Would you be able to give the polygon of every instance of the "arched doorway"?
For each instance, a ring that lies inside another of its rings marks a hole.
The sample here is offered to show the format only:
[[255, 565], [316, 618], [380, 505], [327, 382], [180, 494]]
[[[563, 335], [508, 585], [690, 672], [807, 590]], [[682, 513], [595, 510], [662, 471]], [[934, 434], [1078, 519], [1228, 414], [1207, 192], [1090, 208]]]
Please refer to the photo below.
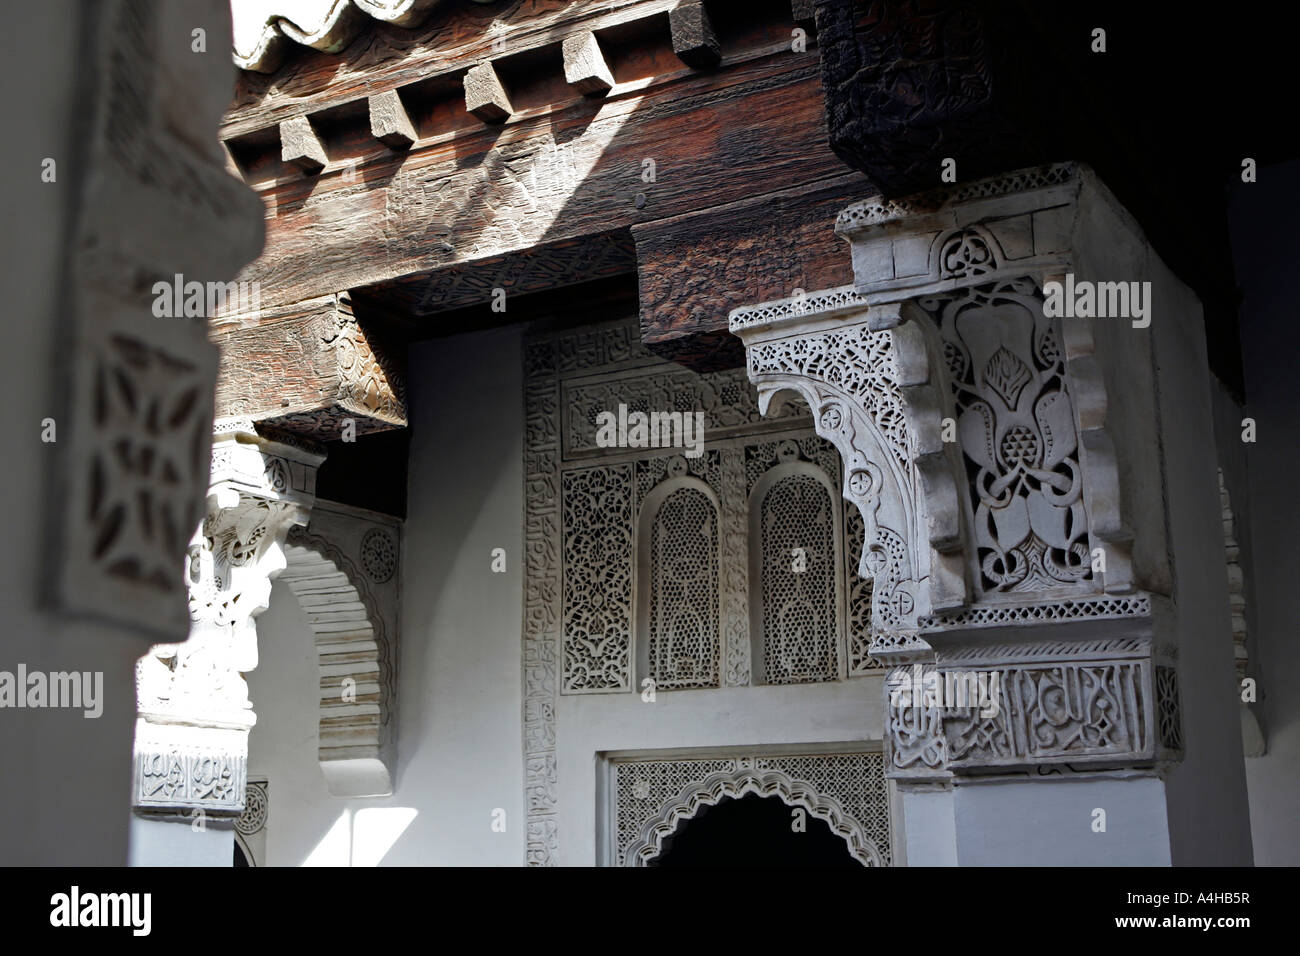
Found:
[[861, 867], [860, 863], [853, 858], [844, 839], [834, 833], [825, 821], [812, 816], [802, 807], [788, 805], [782, 799], [749, 793], [737, 798], [725, 797], [715, 805], [702, 807], [693, 817], [683, 820], [671, 836], [665, 840], [662, 851], [646, 865], [661, 867]]
[[[631, 759], [614, 761], [611, 800], [613, 814], [609, 863], [618, 866], [646, 866], [666, 855], [668, 842], [689, 822], [725, 800], [739, 801], [749, 795], [772, 800], [781, 810], [780, 827], [793, 834], [794, 808], [803, 808], [807, 817], [799, 820], [805, 836], [812, 818], [822, 822], [844, 845], [849, 856], [861, 866], [890, 866], [890, 829], [882, 753], [875, 751], [802, 754], [708, 755], [662, 759]], [[773, 825], [777, 814], [767, 810]], [[769, 826], [757, 832], [772, 832]]]

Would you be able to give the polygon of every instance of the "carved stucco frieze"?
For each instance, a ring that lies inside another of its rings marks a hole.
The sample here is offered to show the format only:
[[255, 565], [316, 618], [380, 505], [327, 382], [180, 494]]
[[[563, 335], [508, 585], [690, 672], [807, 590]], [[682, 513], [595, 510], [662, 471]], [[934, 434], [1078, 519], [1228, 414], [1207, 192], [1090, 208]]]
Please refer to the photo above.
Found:
[[970, 772], [1018, 771], [1052, 766], [1079, 769], [1151, 765], [1178, 759], [1182, 751], [1180, 705], [1175, 662], [1156, 654], [1148, 637], [992, 646], [938, 652], [936, 661], [892, 668], [886, 681], [887, 729], [890, 742], [890, 777], [930, 781]]
[[256, 721], [243, 674], [257, 667], [256, 616], [268, 607], [273, 578], [286, 567], [285, 540], [292, 526], [305, 524], [315, 497], [315, 472], [324, 456], [309, 448], [271, 441], [258, 435], [251, 422], [225, 420], [216, 425], [206, 513], [189, 546], [182, 577], [188, 596], [190, 631], [186, 642], [157, 645], [137, 663], [136, 806], [151, 809], [207, 808], [219, 813], [242, 811], [248, 732]]
[[[810, 404], [819, 434], [836, 444], [845, 463], [844, 497], [861, 511], [866, 526], [860, 573], [874, 575], [872, 656], [891, 667], [887, 687], [913, 675], [913, 664], [941, 682], [973, 670], [996, 682], [999, 706], [985, 716], [917, 699], [888, 703], [891, 776], [933, 778], [980, 770], [1015, 770], [1048, 764], [1121, 766], [1176, 759], [1180, 750], [1176, 664], [1154, 635], [1152, 602], [1139, 581], [1167, 593], [1162, 509], [1151, 508], [1151, 483], [1138, 483], [1125, 511], [1118, 457], [1106, 416], [1116, 381], [1101, 361], [1149, 362], [1150, 344], [1136, 335], [1123, 343], [1091, 318], [1051, 318], [1044, 308], [1044, 286], [1092, 260], [1077, 223], [1113, 200], [1084, 168], [1062, 163], [901, 200], [868, 200], [843, 211], [836, 228], [852, 245], [856, 284], [733, 311], [730, 326], [746, 345], [749, 373], [765, 411], [782, 392], [795, 392]], [[990, 638], [1051, 621], [1092, 643], [1056, 639], [1048, 649]], [[1118, 379], [1125, 399], [1153, 405], [1151, 376]], [[1135, 525], [1141, 522], [1148, 546], [1135, 570]], [[1137, 432], [1125, 422], [1123, 437], [1133, 449]], [[1121, 643], [1100, 648], [1098, 634]]]

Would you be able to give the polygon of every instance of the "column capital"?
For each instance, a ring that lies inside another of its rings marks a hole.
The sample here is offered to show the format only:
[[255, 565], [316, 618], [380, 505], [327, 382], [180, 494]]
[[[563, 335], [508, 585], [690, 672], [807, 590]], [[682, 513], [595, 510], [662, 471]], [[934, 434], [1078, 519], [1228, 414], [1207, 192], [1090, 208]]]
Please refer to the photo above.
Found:
[[268, 607], [272, 579], [287, 566], [283, 547], [291, 527], [306, 524], [315, 496], [315, 473], [325, 455], [303, 440], [278, 440], [259, 434], [250, 420], [222, 419], [214, 427], [209, 490], [204, 517], [189, 546], [184, 573], [190, 617], [189, 639], [181, 643], [157, 645], [137, 663], [137, 727], [135, 751], [135, 804], [142, 809], [174, 812], [185, 807], [237, 814], [242, 809], [248, 732], [256, 720], [242, 674], [257, 667], [255, 617]]
[[[872, 656], [891, 667], [886, 685], [892, 776], [933, 780], [967, 772], [1014, 771], [1054, 764], [1087, 767], [1152, 766], [1180, 755], [1175, 633], [1165, 496], [1151, 288], [1157, 286], [1156, 313], [1172, 323], [1189, 301], [1151, 253], [1135, 223], [1086, 166], [1067, 163], [1025, 170], [901, 199], [870, 198], [844, 209], [835, 228], [851, 245], [855, 283], [732, 311], [729, 327], [746, 345], [748, 373], [764, 410], [791, 392], [809, 404], [819, 434], [837, 446], [844, 464], [844, 497], [863, 514], [866, 536], [858, 573], [874, 579]], [[984, 707], [954, 706], [944, 690], [983, 695]], [[1089, 306], [1076, 309], [1072, 289], [1090, 287]], [[1122, 421], [1107, 413], [1123, 406]]]

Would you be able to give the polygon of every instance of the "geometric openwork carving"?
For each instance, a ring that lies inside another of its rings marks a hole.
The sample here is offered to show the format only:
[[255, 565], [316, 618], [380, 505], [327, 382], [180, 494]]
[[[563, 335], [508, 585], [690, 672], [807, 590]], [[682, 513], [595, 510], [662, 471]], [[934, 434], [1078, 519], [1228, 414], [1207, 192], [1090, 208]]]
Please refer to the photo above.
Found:
[[1091, 577], [1091, 548], [1084, 505], [1074, 411], [1066, 382], [1064, 356], [1056, 321], [1043, 315], [1042, 300], [1032, 280], [1015, 280], [964, 289], [949, 296], [922, 298], [918, 304], [933, 316], [942, 333], [942, 348], [955, 404], [957, 430], [968, 474], [979, 585], [982, 591], [1006, 593], [1061, 590]]
[[759, 668], [764, 683], [781, 684], [834, 679], [840, 675], [839, 641], [844, 578], [837, 552], [840, 540], [838, 499], [825, 476], [812, 465], [792, 462], [770, 470], [757, 485], [750, 498], [752, 569], [757, 569], [758, 600], [754, 602]]
[[564, 532], [563, 678], [565, 691], [623, 691], [631, 688], [630, 664], [632, 617], [632, 468], [629, 464], [569, 471], [563, 474]]
[[658, 856], [680, 825], [704, 807], [749, 794], [777, 798], [790, 806], [803, 807], [811, 816], [825, 821], [833, 833], [845, 840], [850, 855], [864, 866], [889, 866], [891, 861], [889, 808], [882, 756], [879, 752], [726, 756], [673, 759], [618, 759], [611, 762], [613, 836], [609, 860], [615, 866], [644, 866]]
[[[719, 627], [719, 509], [712, 491], [697, 479], [677, 478], [660, 484], [642, 507], [641, 540], [648, 545], [648, 561], [640, 560], [641, 586], [647, 602], [644, 673], [655, 681], [656, 688], [663, 690], [719, 686], [721, 657]], [[684, 471], [684, 461], [674, 460]]]
[[[319, 662], [319, 758], [329, 791], [336, 796], [379, 796], [392, 794], [396, 739], [394, 660], [397, 643], [398, 594], [394, 571], [398, 546], [398, 527], [389, 518], [331, 503], [318, 503], [308, 527], [291, 532], [286, 548], [287, 566], [280, 579], [293, 591], [315, 636]], [[375, 554], [390, 556], [376, 572]]]

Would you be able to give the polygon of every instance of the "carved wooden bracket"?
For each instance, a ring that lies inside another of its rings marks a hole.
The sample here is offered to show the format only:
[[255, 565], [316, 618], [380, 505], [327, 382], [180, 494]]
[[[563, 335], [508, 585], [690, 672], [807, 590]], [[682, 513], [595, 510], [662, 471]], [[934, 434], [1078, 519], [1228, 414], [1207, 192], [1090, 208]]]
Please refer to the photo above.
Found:
[[852, 271], [829, 227], [839, 210], [867, 186], [859, 174], [846, 174], [815, 184], [633, 226], [640, 294], [640, 321], [643, 342], [656, 354], [700, 372], [737, 367], [744, 362], [743, 350], [727, 329], [728, 312], [752, 301], [774, 299], [851, 282]]
[[404, 349], [387, 347], [382, 336], [358, 322], [349, 294], [339, 293], [263, 313], [260, 323], [247, 329], [230, 322], [216, 331], [223, 351], [216, 401], [218, 414], [244, 417], [312, 440], [327, 441], [343, 437], [346, 428], [359, 435], [405, 426]]
[[831, 147], [849, 166], [865, 173], [877, 190], [888, 196], [903, 195], [940, 184], [943, 161], [953, 159], [961, 181], [1051, 158], [1055, 119], [1047, 105], [1062, 85], [1036, 44], [1027, 19], [1012, 6], [949, 0], [922, 5], [896, 0], [861, 5], [851, 0], [813, 0]]

